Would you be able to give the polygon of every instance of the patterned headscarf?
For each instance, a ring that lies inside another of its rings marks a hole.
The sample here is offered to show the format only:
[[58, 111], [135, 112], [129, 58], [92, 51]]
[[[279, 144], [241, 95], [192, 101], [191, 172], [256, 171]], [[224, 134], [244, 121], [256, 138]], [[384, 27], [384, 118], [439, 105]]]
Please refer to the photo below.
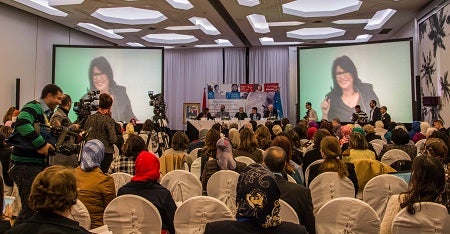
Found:
[[105, 149], [103, 143], [97, 139], [87, 141], [83, 147], [81, 155], [81, 161], [80, 165], [82, 170], [85, 171], [90, 171], [97, 167], [100, 167], [102, 160], [103, 162], [104, 155], [104, 151]]
[[138, 156], [136, 159], [135, 166], [135, 176], [133, 176], [131, 180], [133, 181], [137, 181], [144, 182], [149, 180], [156, 181], [160, 178], [160, 164], [159, 160], [156, 155], [150, 152], [146, 151], [142, 151]]
[[281, 219], [279, 215], [280, 209], [279, 199], [280, 197], [280, 191], [273, 175], [264, 165], [254, 163], [244, 168], [239, 177], [237, 187], [237, 194], [236, 198], [237, 212], [236, 217], [238, 221], [244, 221], [249, 219], [255, 222], [265, 228], [275, 227], [281, 224]]
[[236, 162], [233, 157], [232, 150], [232, 145], [229, 139], [227, 138], [222, 138], [217, 141], [216, 146], [217, 149], [216, 154], [217, 163], [219, 166], [221, 170], [234, 170], [236, 167]]

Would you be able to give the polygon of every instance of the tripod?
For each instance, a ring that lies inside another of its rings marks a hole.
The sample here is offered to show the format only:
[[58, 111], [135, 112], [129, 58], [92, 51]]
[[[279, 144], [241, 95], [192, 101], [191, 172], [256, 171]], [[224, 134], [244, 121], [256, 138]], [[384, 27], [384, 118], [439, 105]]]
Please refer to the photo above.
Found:
[[154, 125], [155, 123], [157, 135], [158, 148], [156, 151], [160, 157], [165, 150], [169, 148], [169, 136], [166, 131], [166, 127], [165, 127], [167, 124], [166, 120], [164, 119], [160, 116], [158, 116], [155, 120]]

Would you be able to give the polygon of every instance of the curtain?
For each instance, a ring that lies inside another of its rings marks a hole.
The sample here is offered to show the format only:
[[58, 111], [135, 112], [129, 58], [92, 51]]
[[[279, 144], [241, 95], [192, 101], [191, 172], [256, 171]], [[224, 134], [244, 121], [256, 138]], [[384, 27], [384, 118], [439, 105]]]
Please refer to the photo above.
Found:
[[222, 83], [223, 79], [223, 60], [221, 48], [213, 48], [211, 49], [172, 49], [164, 51], [164, 96], [167, 107], [166, 111], [169, 123], [169, 128], [176, 130], [184, 129], [183, 118], [183, 103], [201, 103], [204, 91], [208, 83]]
[[224, 74], [225, 84], [231, 84], [235, 83], [237, 84], [246, 83], [245, 79], [246, 73], [245, 67], [246, 63], [246, 48], [224, 48]]

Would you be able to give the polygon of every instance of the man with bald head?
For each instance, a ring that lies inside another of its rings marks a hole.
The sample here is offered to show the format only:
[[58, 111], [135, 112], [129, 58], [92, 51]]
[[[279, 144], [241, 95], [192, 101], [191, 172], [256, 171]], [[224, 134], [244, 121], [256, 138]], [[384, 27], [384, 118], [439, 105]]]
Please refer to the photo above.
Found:
[[296, 212], [301, 224], [303, 224], [306, 228], [309, 233], [315, 233], [315, 220], [313, 212], [313, 208], [310, 190], [302, 185], [297, 184], [287, 181], [284, 170], [286, 163], [290, 163], [287, 160], [287, 156], [285, 152], [282, 148], [274, 146], [267, 149], [265, 153], [264, 163], [275, 176], [275, 178], [281, 193], [280, 199], [286, 201]]
[[267, 108], [267, 109], [264, 113], [263, 118], [273, 119], [277, 119], [278, 118], [278, 114], [276, 109], [274, 109], [274, 107], [271, 103]]

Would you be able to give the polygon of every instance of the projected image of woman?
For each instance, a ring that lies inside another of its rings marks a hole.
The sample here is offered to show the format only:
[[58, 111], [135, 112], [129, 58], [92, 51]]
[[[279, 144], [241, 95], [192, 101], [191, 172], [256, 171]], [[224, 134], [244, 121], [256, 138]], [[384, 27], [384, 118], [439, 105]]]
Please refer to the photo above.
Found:
[[113, 119], [117, 121], [127, 121], [135, 117], [134, 113], [133, 113], [129, 98], [126, 92], [126, 87], [117, 85], [113, 78], [113, 72], [111, 66], [104, 56], [94, 58], [91, 62], [89, 70], [90, 84], [90, 90], [98, 90], [102, 93], [106, 93], [110, 95], [113, 99], [113, 105], [111, 111]]
[[321, 105], [322, 113], [322, 119], [328, 119], [338, 118], [344, 122], [350, 122], [355, 105], [360, 105], [362, 111], [369, 113], [370, 109], [369, 104], [371, 100], [379, 101], [377, 96], [373, 90], [372, 84], [363, 83], [358, 76], [357, 70], [354, 64], [350, 58], [344, 55], [335, 59], [332, 66], [333, 88], [326, 96]]

